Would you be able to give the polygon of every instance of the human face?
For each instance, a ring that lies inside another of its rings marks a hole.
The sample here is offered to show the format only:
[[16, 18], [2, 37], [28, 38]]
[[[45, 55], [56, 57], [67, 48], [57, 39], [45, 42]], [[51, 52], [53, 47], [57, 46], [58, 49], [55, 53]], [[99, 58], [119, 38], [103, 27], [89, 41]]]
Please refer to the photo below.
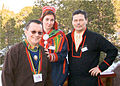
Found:
[[87, 18], [86, 20], [83, 14], [77, 14], [73, 16], [72, 24], [75, 30], [79, 32], [84, 31], [86, 27], [87, 22]]
[[36, 46], [37, 46], [37, 45], [42, 37], [42, 34], [43, 32], [41, 24], [33, 23], [32, 22], [29, 26], [28, 30], [25, 30], [25, 34], [28, 41], [31, 45]]
[[43, 27], [45, 32], [49, 32], [53, 27], [55, 20], [54, 16], [49, 14], [50, 15], [46, 15], [43, 19]]

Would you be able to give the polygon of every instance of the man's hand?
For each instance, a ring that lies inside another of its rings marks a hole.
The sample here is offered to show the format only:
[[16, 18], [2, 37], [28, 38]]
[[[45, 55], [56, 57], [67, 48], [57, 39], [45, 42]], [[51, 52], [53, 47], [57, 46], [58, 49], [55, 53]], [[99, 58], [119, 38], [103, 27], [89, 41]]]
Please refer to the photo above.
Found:
[[91, 76], [97, 76], [100, 72], [101, 74], [101, 72], [98, 67], [99, 66], [95, 67], [89, 70], [89, 73], [91, 73]]

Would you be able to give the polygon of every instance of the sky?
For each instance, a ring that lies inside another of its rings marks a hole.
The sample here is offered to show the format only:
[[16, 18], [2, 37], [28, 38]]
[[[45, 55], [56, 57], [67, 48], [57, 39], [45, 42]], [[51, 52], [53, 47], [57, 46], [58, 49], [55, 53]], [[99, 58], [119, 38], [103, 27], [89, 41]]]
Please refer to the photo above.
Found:
[[4, 6], [5, 8], [11, 10], [9, 11], [14, 11], [16, 13], [20, 12], [21, 9], [27, 6], [33, 6], [34, 5], [34, 1], [36, 0], [0, 0], [0, 11], [2, 8], [2, 6], [4, 2]]

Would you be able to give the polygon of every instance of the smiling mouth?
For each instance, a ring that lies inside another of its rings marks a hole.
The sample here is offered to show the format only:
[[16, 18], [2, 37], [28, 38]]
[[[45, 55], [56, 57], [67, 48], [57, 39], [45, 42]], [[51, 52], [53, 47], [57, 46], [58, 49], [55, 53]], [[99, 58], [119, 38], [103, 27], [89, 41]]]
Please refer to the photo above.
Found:
[[35, 37], [34, 40], [39, 40], [40, 38]]
[[50, 27], [52, 26], [47, 26]]
[[81, 28], [83, 26], [78, 26], [76, 27]]

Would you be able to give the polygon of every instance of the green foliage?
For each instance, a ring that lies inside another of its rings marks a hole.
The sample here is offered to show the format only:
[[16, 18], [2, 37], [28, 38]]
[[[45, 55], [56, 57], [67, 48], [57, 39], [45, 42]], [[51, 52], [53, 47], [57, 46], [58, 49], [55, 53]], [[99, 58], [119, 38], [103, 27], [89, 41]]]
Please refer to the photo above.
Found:
[[[38, 0], [38, 2], [37, 6], [38, 6], [42, 7], [40, 6], [48, 5], [56, 7], [57, 11], [56, 14], [57, 20], [59, 24], [59, 28], [63, 30], [64, 30], [65, 33], [68, 33], [70, 29], [71, 31], [73, 27], [72, 24], [72, 14], [74, 11], [79, 9], [84, 10], [88, 13], [88, 21], [89, 21], [87, 26], [88, 28], [89, 29], [93, 31], [97, 32], [101, 34], [107, 38], [109, 34], [114, 34], [114, 31], [113, 26], [114, 26], [116, 22], [114, 13], [114, 9], [113, 5], [110, 0], [105, 0], [107, 1], [103, 0], [98, 1], [96, 0], [91, 1], [83, 0], [70, 0], [72, 1], [66, 0], [59, 0], [48, 2], [45, 3], [43, 0], [42, 1]], [[101, 53], [101, 57], [100, 62], [104, 59], [105, 55], [104, 53]]]
[[[0, 11], [0, 35], [1, 37], [2, 27], [2, 16]], [[1, 45], [1, 41], [2, 42], [0, 38], [0, 45]], [[1, 46], [0, 47], [1, 49]]]
[[[5, 47], [11, 45], [12, 41], [11, 43], [10, 38], [11, 35], [9, 34], [13, 34], [12, 30], [13, 32], [12, 28], [14, 28], [15, 22], [14, 18], [12, 17], [14, 17], [14, 13], [8, 10], [4, 9], [1, 11], [0, 12], [1, 18], [0, 23], [1, 23], [0, 27], [1, 25], [0, 32], [0, 49]], [[12, 40], [13, 40], [13, 39], [12, 38]]]
[[109, 1], [110, 2], [106, 1], [107, 2], [103, 1], [84, 1], [80, 0], [72, 1], [66, 1], [62, 0], [58, 5], [59, 8], [57, 10], [57, 19], [61, 27], [61, 29], [64, 28], [62, 29], [66, 28], [67, 29], [67, 33], [69, 29], [73, 28], [71, 24], [72, 18], [72, 14], [74, 11], [79, 9], [84, 10], [88, 13], [88, 18], [89, 22], [88, 24], [88, 28], [103, 35], [107, 35], [108, 33], [111, 34], [114, 32], [113, 27], [114, 23], [115, 25], [114, 11], [112, 3]]
[[2, 48], [7, 47], [5, 46], [9, 46], [13, 44], [14, 44], [14, 39], [15, 41], [14, 36], [15, 36], [14, 32], [15, 20], [12, 18], [6, 22], [3, 28], [1, 35], [1, 42], [2, 40], [1, 45], [3, 45]]
[[25, 18], [26, 23], [27, 22], [32, 19], [39, 19], [41, 15], [42, 11], [42, 8], [38, 6], [33, 6], [32, 11], [28, 16], [28, 17]]
[[[56, 12], [56, 17], [59, 24], [59, 28], [63, 30], [66, 33], [68, 33], [69, 30], [72, 30], [73, 26], [72, 25], [72, 14], [74, 11], [79, 9], [84, 10], [88, 13], [88, 29], [92, 30], [99, 33], [103, 35], [107, 38], [108, 36], [108, 34], [113, 34], [114, 32], [113, 26], [114, 26], [116, 22], [114, 13], [114, 9], [113, 5], [110, 0], [105, 0], [107, 1], [101, 0], [100, 1], [94, 0], [90, 1], [86, 0], [70, 0], [72, 1], [66, 0], [52, 0], [48, 2], [44, 0], [36, 0], [35, 5], [36, 6], [30, 7], [26, 7], [22, 9], [20, 13], [16, 14], [8, 10], [4, 9], [3, 8], [1, 12], [0, 10], [0, 19], [1, 17], [0, 24], [0, 44], [0, 48], [7, 46], [5, 39], [9, 33], [10, 38], [12, 38], [11, 41], [7, 41], [9, 42], [7, 43], [11, 45], [22, 40], [22, 35], [24, 34], [22, 29], [25, 27], [26, 22], [27, 22], [32, 19], [39, 19], [41, 15], [42, 11], [42, 7], [46, 5], [54, 6], [55, 7], [57, 11]], [[15, 36], [12, 36], [13, 35]]]

